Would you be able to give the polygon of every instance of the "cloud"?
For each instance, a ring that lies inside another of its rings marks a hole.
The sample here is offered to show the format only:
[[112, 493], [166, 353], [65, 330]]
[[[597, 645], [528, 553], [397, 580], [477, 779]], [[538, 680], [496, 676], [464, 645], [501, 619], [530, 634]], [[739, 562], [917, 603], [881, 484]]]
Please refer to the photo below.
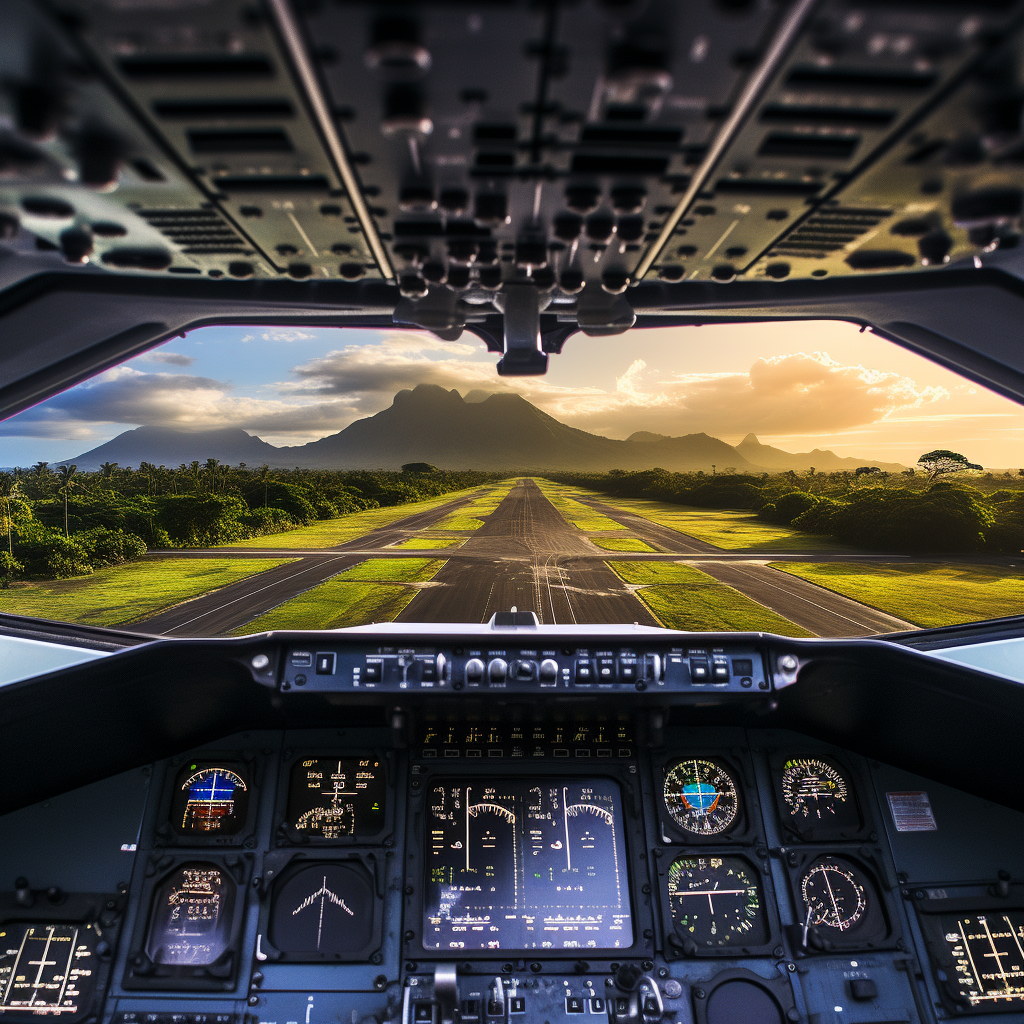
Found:
[[182, 367], [187, 367], [191, 365], [196, 361], [195, 358], [181, 353], [177, 353], [161, 350], [157, 350], [145, 354], [139, 358], [145, 361], [162, 363]]
[[[460, 391], [515, 391], [563, 423], [607, 436], [624, 437], [638, 429], [672, 435], [700, 432], [734, 440], [750, 431], [767, 438], [813, 439], [810, 448], [835, 435], [891, 423], [892, 431], [904, 432], [898, 421], [929, 423], [992, 410], [990, 395], [953, 394], [943, 387], [919, 385], [907, 375], [837, 362], [824, 352], [797, 352], [756, 359], [745, 372], [675, 373], [626, 354], [618, 374], [606, 385], [569, 386], [544, 378], [498, 378], [493, 370], [496, 359], [470, 334], [455, 342], [444, 342], [424, 332], [383, 332], [369, 343], [347, 345], [295, 366], [285, 381], [271, 381], [240, 394], [229, 382], [198, 375], [144, 371], [131, 364], [113, 369], [1, 424], [0, 435], [88, 440], [111, 433], [111, 426], [147, 424], [191, 429], [237, 426], [279, 444], [297, 444], [341, 430], [352, 421], [387, 408], [397, 391], [426, 383]], [[267, 331], [278, 340], [305, 332]], [[172, 352], [158, 361], [180, 366]]]
[[317, 338], [316, 334], [298, 329], [274, 329], [253, 333], [249, 333], [242, 336], [240, 340], [247, 343], [256, 340], [272, 342], [284, 342], [288, 343], [307, 340], [313, 340]]

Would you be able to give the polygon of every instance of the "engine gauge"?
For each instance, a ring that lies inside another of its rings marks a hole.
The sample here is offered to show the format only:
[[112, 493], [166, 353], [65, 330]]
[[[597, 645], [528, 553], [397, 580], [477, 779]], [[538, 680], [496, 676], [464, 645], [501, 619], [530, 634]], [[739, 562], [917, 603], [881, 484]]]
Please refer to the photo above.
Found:
[[308, 758], [296, 762], [292, 769], [289, 788], [287, 820], [293, 830], [303, 836], [332, 840], [350, 836], [371, 836], [380, 832], [385, 822], [384, 810], [387, 787], [383, 763], [376, 757]]
[[723, 947], [760, 945], [766, 941], [760, 884], [756, 872], [744, 858], [731, 856], [711, 856], [707, 857], [679, 857], [670, 865], [667, 875], [667, 887], [671, 914], [676, 936], [685, 943], [687, 939], [699, 948], [714, 949]]
[[218, 865], [206, 862], [194, 862], [183, 865], [173, 872], [156, 891], [146, 946], [146, 954], [154, 964], [201, 966], [211, 965], [228, 949], [235, 896], [235, 884]]
[[233, 764], [191, 763], [179, 774], [172, 804], [172, 824], [179, 834], [196, 835], [234, 835], [244, 827], [248, 805], [249, 786], [242, 773], [241, 766]]
[[826, 856], [816, 859], [804, 873], [800, 881], [800, 890], [806, 921], [811, 926], [842, 934], [856, 927], [865, 916], [869, 908], [869, 883], [851, 863], [837, 858]]
[[54, 1017], [64, 1020], [74, 1020], [88, 1011], [92, 1003], [97, 975], [96, 947], [99, 937], [97, 926], [78, 923], [6, 922], [0, 925], [0, 1021], [8, 1016]]
[[709, 759], [689, 759], [675, 764], [666, 774], [663, 791], [665, 806], [675, 823], [685, 832], [699, 836], [719, 835], [733, 827], [737, 820], [739, 811], [739, 794], [735, 780], [719, 762]]

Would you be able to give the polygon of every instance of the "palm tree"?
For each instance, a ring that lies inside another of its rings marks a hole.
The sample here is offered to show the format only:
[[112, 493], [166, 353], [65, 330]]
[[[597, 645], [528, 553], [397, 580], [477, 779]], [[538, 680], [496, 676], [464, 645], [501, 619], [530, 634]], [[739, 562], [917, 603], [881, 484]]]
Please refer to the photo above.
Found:
[[100, 465], [101, 481], [108, 482], [108, 485], [112, 485], [112, 479], [114, 472], [119, 468], [119, 464], [114, 462], [105, 462]]
[[68, 517], [68, 499], [70, 490], [79, 485], [73, 479], [77, 469], [77, 464], [66, 464], [59, 467], [59, 478], [60, 482], [58, 490], [62, 493], [64, 501], [65, 531], [66, 538], [69, 538]]
[[264, 507], [266, 507], [268, 503], [268, 492], [270, 473], [269, 467], [267, 464], [263, 464], [257, 472], [257, 480], [264, 484], [265, 494]]
[[205, 466], [205, 470], [207, 473], [209, 481], [209, 488], [211, 493], [215, 493], [216, 487], [217, 468], [219, 465], [219, 460], [214, 458], [207, 458]]
[[13, 557], [13, 520], [11, 512], [11, 500], [18, 488], [20, 482], [14, 474], [9, 472], [0, 472], [0, 497], [3, 501], [4, 507], [3, 524], [6, 530], [8, 541], [9, 552]]

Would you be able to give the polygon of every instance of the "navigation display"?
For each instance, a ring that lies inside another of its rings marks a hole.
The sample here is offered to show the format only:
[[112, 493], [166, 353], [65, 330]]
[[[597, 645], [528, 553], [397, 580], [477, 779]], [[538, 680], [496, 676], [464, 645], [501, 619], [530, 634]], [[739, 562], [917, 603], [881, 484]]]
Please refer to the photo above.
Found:
[[953, 962], [953, 975], [946, 980], [955, 998], [978, 1010], [1024, 1010], [1024, 911], [994, 911], [980, 914], [942, 915], [941, 921], [945, 943]]
[[617, 783], [606, 779], [557, 778], [499, 780], [441, 780], [430, 790], [427, 814], [426, 887], [423, 927], [423, 948], [436, 950], [624, 948], [634, 944], [620, 792]]

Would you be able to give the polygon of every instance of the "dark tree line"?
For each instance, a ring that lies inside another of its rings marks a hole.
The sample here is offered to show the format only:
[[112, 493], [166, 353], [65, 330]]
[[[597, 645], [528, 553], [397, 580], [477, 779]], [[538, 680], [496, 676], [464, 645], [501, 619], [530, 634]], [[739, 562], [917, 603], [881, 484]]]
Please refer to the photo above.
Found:
[[375, 471], [278, 470], [267, 467], [229, 466], [210, 459], [173, 468], [142, 463], [137, 470], [106, 462], [97, 472], [79, 472], [74, 465], [51, 466], [43, 461], [30, 468], [0, 473], [0, 585], [22, 577], [67, 578], [140, 557], [147, 549], [208, 546], [280, 532], [372, 508], [395, 506], [438, 496], [495, 479], [495, 474], [476, 472], [446, 472], [418, 463], [401, 472]]

